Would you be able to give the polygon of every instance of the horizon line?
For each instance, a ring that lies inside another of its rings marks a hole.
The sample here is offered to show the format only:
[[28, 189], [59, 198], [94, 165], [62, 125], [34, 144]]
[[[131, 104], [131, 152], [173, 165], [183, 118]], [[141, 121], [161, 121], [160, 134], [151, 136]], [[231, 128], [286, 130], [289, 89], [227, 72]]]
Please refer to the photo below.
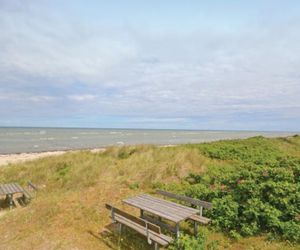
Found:
[[183, 129], [177, 128], [124, 128], [118, 127], [120, 128], [112, 127], [81, 127], [55, 126], [1, 126], [0, 124], [0, 128], [22, 128], [26, 129], [27, 128], [32, 129], [36, 128], [36, 129], [40, 128], [49, 129], [100, 129], [107, 130], [111, 129], [124, 130], [165, 130], [186, 131], [205, 131], [234, 132], [271, 132], [296, 133], [296, 134], [300, 133], [300, 129], [299, 131], [279, 130], [253, 130], [249, 129], [241, 130], [242, 129], [235, 130], [227, 129], [229, 130], [223, 129], [188, 129], [181, 128]]

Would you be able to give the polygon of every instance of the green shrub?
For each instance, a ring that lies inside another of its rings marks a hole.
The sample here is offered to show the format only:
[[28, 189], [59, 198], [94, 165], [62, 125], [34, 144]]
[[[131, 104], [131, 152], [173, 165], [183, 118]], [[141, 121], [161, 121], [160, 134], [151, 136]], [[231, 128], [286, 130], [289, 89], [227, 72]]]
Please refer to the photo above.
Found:
[[134, 183], [129, 184], [129, 188], [133, 190], [138, 189], [140, 186], [138, 182], [134, 182]]
[[300, 224], [293, 221], [288, 221], [290, 222], [282, 223], [282, 232], [283, 238], [285, 238], [295, 242], [300, 242]]
[[175, 241], [170, 245], [168, 249], [173, 250], [217, 250], [218, 248], [218, 242], [216, 241], [209, 242], [207, 245], [207, 238], [205, 234], [199, 234], [195, 237], [190, 235], [184, 234], [183, 234]]
[[213, 207], [218, 209], [213, 209], [212, 214], [211, 214], [213, 218], [219, 218], [215, 220], [213, 220], [213, 224], [219, 228], [220, 229], [224, 229], [227, 231], [229, 231], [234, 229], [238, 226], [239, 220], [238, 214], [239, 204], [235, 202], [232, 196], [228, 195], [229, 196], [225, 196], [222, 198], [217, 198], [213, 200]]
[[295, 242], [299, 242], [300, 224], [299, 218], [300, 214], [300, 159], [294, 156], [293, 157], [286, 155], [267, 139], [260, 137], [243, 140], [225, 141], [195, 145], [191, 147], [198, 147], [201, 152], [214, 159], [231, 160], [235, 161], [236, 166], [235, 171], [222, 168], [212, 170], [200, 175], [194, 173], [189, 175], [185, 180], [190, 184], [185, 190], [186, 195], [192, 197], [213, 202], [213, 209], [206, 214], [212, 218], [212, 223], [216, 228], [229, 233], [233, 238], [237, 238], [241, 236], [250, 236], [262, 233], [268, 233], [270, 237], [274, 237], [286, 239]]
[[195, 237], [188, 235], [181, 235], [180, 238], [175, 241], [169, 248], [169, 249], [174, 250], [192, 250], [196, 249], [201, 250], [205, 250], [205, 237], [202, 235], [197, 236], [199, 237]]
[[299, 241], [296, 230], [300, 225], [299, 221], [296, 220], [296, 216], [300, 214], [300, 183], [296, 181], [296, 176], [292, 168], [272, 167], [265, 167], [261, 167], [245, 169], [235, 174], [229, 173], [228, 175], [223, 171], [223, 176], [215, 180], [218, 185], [209, 185], [201, 182], [204, 178], [198, 178], [201, 183], [192, 184], [186, 189], [185, 194], [188, 196], [195, 197], [200, 199], [213, 201], [213, 210], [208, 212], [213, 221], [213, 225], [219, 229], [228, 232], [233, 231], [243, 236], [247, 236], [256, 235], [263, 232], [269, 232], [292, 241]]

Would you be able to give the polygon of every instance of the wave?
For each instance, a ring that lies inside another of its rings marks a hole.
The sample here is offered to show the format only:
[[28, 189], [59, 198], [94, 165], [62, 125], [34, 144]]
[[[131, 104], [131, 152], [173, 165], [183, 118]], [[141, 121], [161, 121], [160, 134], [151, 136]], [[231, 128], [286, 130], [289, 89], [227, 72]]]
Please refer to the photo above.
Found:
[[56, 139], [52, 137], [43, 137], [45, 138], [41, 137], [43, 138], [39, 138], [39, 140], [44, 141], [51, 141]]

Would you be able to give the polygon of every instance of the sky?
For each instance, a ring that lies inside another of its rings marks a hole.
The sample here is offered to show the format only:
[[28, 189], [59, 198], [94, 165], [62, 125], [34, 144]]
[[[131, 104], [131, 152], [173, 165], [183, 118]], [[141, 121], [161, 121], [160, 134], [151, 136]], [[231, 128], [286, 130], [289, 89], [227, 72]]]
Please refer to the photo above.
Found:
[[142, 128], [231, 130], [300, 131], [300, 0], [254, 0], [248, 1], [224, 0], [201, 1], [163, 0], [109, 1], [93, 0], [0, 0], [0, 126], [94, 127], [107, 128]]

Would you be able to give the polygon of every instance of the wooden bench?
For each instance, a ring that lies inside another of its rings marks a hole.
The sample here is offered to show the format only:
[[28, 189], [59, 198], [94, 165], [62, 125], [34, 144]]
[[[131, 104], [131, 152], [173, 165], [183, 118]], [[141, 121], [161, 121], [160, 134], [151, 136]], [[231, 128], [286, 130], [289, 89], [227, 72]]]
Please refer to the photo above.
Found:
[[25, 189], [24, 188], [23, 195], [24, 199], [31, 200], [32, 199], [32, 195]]
[[18, 197], [12, 197], [12, 200], [17, 208], [20, 208], [21, 206], [21, 205], [18, 199], [16, 198]]
[[30, 188], [35, 191], [38, 191], [38, 187], [30, 181], [27, 182], [29, 183], [27, 183], [29, 188]]
[[194, 230], [196, 235], [197, 233], [197, 229], [198, 223], [205, 224], [205, 225], [210, 223], [211, 221], [212, 220], [203, 216], [203, 208], [208, 209], [212, 209], [212, 203], [196, 199], [180, 195], [172, 193], [162, 190], [157, 190], [157, 193], [163, 196], [185, 202], [199, 207], [199, 215], [193, 215], [188, 218], [193, 221], [194, 221]]
[[9, 204], [10, 209], [11, 208], [15, 205], [16, 207], [20, 207], [20, 205], [25, 205], [27, 200], [31, 200], [32, 196], [31, 195], [27, 190], [22, 187], [17, 183], [9, 183], [7, 184], [0, 184], [0, 196], [5, 196]]
[[161, 231], [160, 227], [145, 220], [134, 216], [123, 211], [109, 204], [106, 204], [106, 208], [111, 211], [111, 217], [113, 222], [119, 224], [119, 229], [121, 233], [122, 224], [134, 230], [144, 236], [148, 238], [147, 239], [148, 244], [152, 244], [153, 241], [155, 249], [156, 250], [158, 250], [160, 246], [165, 247], [169, 245], [173, 239], [170, 237], [161, 233]]

